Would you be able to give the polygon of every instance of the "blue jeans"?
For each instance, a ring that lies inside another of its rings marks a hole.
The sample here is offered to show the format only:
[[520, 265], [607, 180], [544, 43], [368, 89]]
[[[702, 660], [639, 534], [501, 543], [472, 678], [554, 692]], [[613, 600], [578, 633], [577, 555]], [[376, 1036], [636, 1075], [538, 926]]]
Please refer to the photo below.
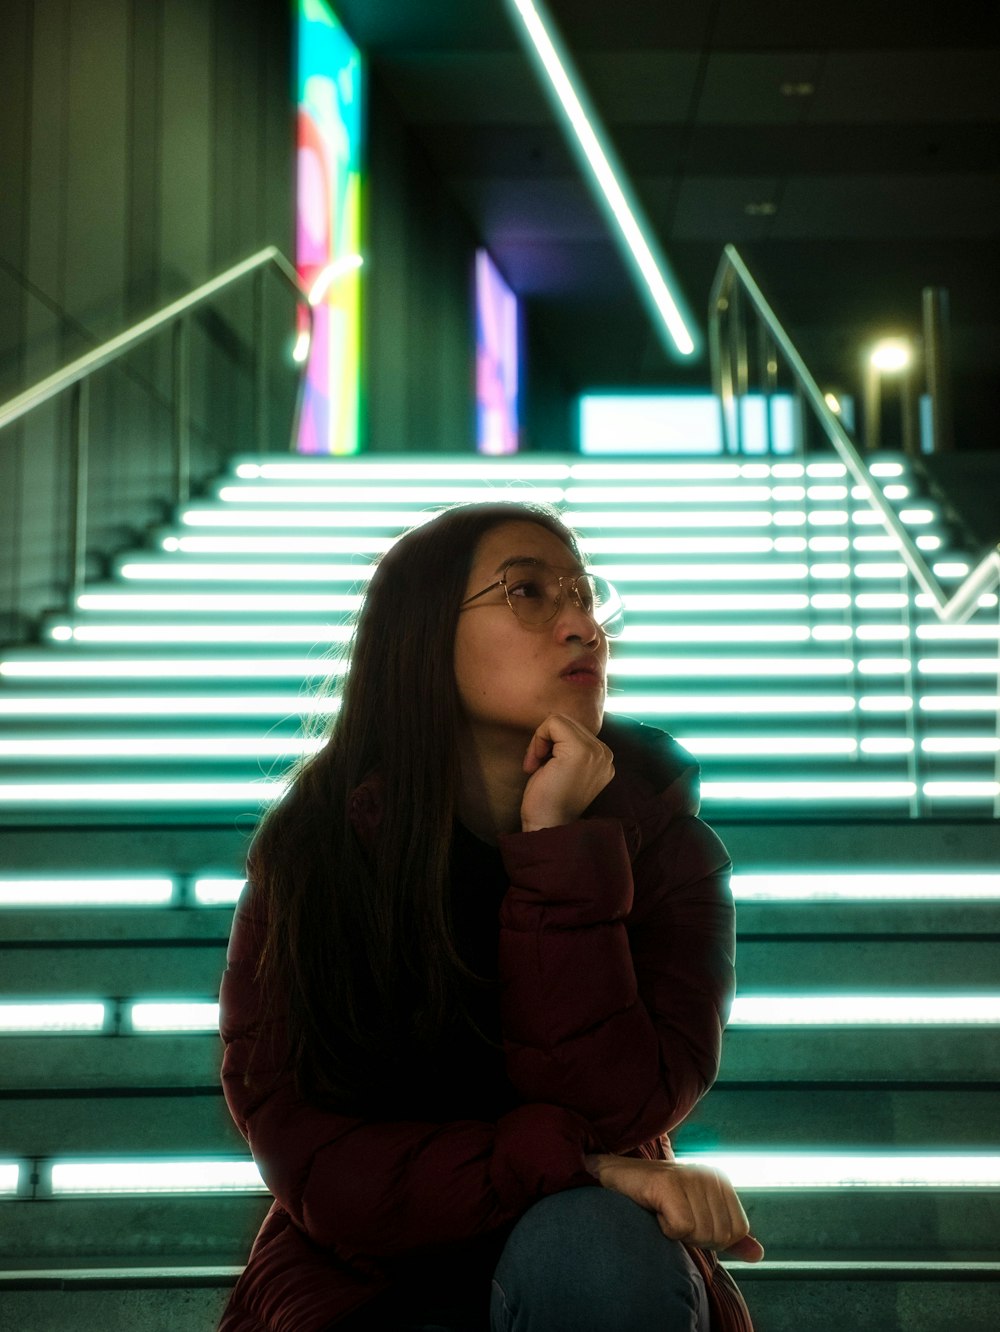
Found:
[[582, 1188], [551, 1195], [530, 1208], [511, 1231], [495, 1270], [487, 1315], [485, 1293], [481, 1305], [449, 1306], [446, 1299], [415, 1311], [416, 1319], [385, 1326], [385, 1332], [709, 1332], [709, 1314], [703, 1279], [682, 1245], [663, 1236], [653, 1215], [619, 1194], [599, 1188]]

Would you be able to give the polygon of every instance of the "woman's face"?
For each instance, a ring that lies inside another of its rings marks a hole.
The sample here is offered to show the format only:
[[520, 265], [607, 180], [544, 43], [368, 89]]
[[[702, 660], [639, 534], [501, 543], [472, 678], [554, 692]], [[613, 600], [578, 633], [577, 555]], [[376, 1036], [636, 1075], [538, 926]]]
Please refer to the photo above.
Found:
[[[509, 607], [502, 586], [498, 586], [460, 611], [455, 641], [455, 675], [462, 707], [478, 741], [507, 747], [513, 737], [526, 742], [546, 716], [556, 713], [569, 716], [596, 735], [602, 726], [605, 699], [608, 647], [606, 636], [565, 590], [555, 617], [541, 625], [522, 624]], [[555, 573], [573, 576], [582, 572], [572, 553], [556, 535], [535, 522], [519, 520], [501, 524], [486, 533], [476, 549], [464, 597], [472, 597], [498, 580], [511, 560], [531, 560], [550, 567]]]

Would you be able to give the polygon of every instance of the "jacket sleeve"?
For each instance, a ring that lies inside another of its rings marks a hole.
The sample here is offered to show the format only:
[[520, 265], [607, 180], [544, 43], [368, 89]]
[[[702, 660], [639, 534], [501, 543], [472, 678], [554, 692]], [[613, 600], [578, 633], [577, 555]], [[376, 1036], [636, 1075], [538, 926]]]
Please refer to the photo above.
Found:
[[345, 1256], [391, 1257], [419, 1247], [453, 1243], [486, 1233], [517, 1219], [536, 1199], [568, 1188], [596, 1183], [584, 1168], [582, 1156], [600, 1145], [581, 1115], [565, 1107], [534, 1103], [520, 1105], [494, 1122], [467, 1120], [445, 1123], [405, 1121], [370, 1122], [324, 1109], [299, 1096], [285, 1064], [286, 1029], [280, 1011], [264, 1021], [261, 989], [255, 977], [261, 924], [252, 915], [249, 887], [234, 922], [220, 995], [221, 1031], [225, 1044], [222, 1079], [229, 1110], [248, 1143], [268, 1189], [310, 1239]]
[[500, 841], [511, 883], [502, 905], [499, 963], [502, 986], [502, 1021], [508, 1076], [523, 1099], [561, 1105], [583, 1116], [602, 1139], [604, 1151], [626, 1152], [663, 1135], [682, 1120], [711, 1085], [718, 1071], [722, 1032], [734, 989], [733, 909], [728, 887], [730, 861], [720, 841], [700, 819], [686, 815], [672, 820], [638, 854], [633, 866], [621, 820], [591, 817], [566, 826], [506, 836]]

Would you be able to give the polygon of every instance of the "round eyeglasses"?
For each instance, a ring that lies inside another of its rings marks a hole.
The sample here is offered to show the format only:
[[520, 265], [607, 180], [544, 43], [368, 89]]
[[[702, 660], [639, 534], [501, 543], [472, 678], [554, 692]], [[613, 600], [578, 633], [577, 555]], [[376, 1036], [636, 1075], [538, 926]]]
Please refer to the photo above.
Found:
[[505, 566], [499, 579], [461, 603], [460, 610], [499, 587], [503, 588], [508, 606], [521, 622], [530, 626], [542, 625], [552, 620], [558, 612], [565, 594], [611, 638], [619, 637], [624, 627], [624, 606], [619, 593], [607, 580], [587, 570], [576, 575], [559, 574], [549, 565], [533, 560], [516, 560]]

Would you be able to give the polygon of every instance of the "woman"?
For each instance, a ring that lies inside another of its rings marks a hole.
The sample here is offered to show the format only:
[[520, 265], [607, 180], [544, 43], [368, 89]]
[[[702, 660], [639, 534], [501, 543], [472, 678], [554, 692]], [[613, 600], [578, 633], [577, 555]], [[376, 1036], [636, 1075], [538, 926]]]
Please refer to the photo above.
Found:
[[753, 1260], [762, 1254], [730, 1184], [708, 1168], [673, 1164], [666, 1136], [713, 1083], [732, 985], [732, 916], [726, 850], [697, 818], [696, 765], [664, 733], [633, 723], [603, 721], [608, 636], [620, 627], [620, 603], [610, 587], [584, 575], [574, 537], [547, 509], [496, 502], [451, 509], [402, 538], [378, 564], [361, 612], [339, 713], [325, 748], [306, 763], [256, 835], [221, 992], [225, 1096], [275, 1199], [221, 1322], [223, 1332], [454, 1329], [458, 1332], [709, 1332], [745, 1332], [751, 1326], [739, 1293], [714, 1256], [720, 1250]]

